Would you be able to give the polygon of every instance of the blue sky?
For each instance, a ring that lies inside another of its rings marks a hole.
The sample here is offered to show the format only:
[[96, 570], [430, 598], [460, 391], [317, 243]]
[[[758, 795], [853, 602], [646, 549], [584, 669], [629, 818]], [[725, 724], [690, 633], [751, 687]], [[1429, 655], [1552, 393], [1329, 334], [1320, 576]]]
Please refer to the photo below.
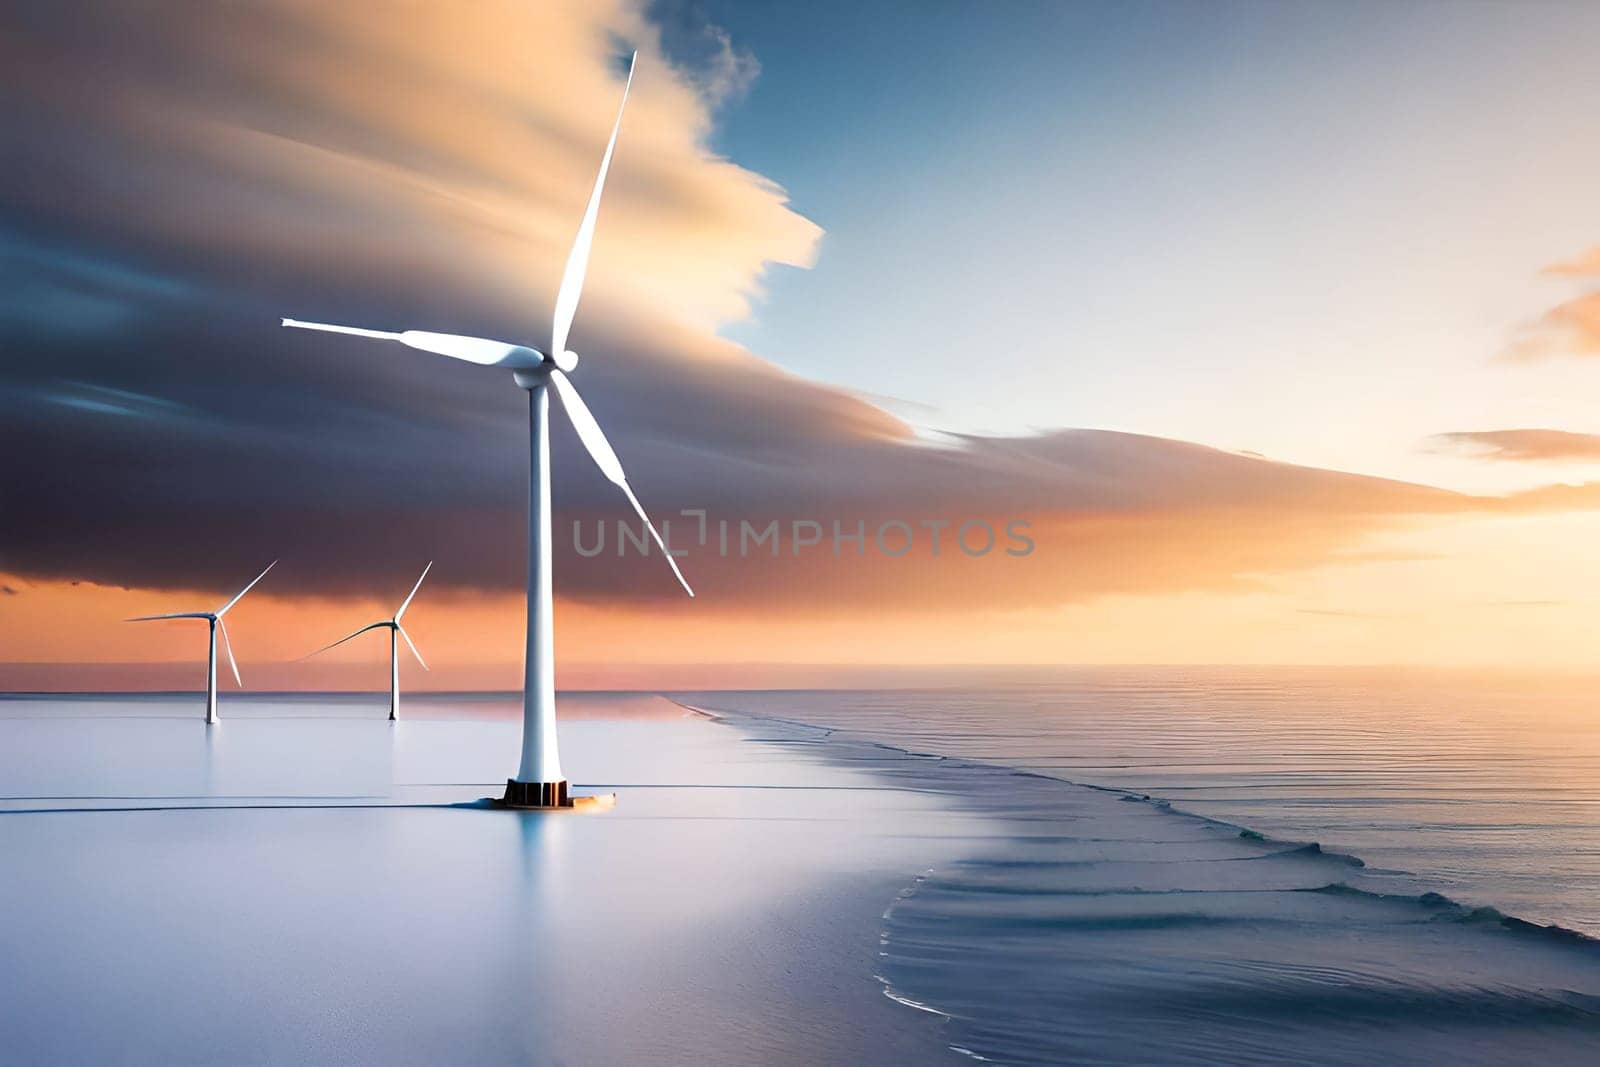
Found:
[[783, 184], [797, 208], [828, 231], [813, 269], [776, 268], [756, 317], [725, 332], [783, 366], [874, 395], [913, 402], [897, 412], [938, 426], [1012, 432], [1071, 425], [1171, 434], [1313, 463], [1480, 487], [1522, 478], [1420, 450], [1428, 434], [1481, 423], [1567, 424], [1586, 415], [1576, 397], [1600, 388], [1592, 367], [1505, 368], [1491, 362], [1518, 325], [1561, 295], [1535, 272], [1590, 245], [1600, 233], [1600, 148], [1592, 133], [1600, 92], [1592, 61], [1600, 41], [1600, 8], [1579, 4], [884, 4], [746, 5], [714, 2], [655, 10], [669, 27], [709, 19], [761, 64], [747, 97], [724, 106], [715, 143], [722, 152]]

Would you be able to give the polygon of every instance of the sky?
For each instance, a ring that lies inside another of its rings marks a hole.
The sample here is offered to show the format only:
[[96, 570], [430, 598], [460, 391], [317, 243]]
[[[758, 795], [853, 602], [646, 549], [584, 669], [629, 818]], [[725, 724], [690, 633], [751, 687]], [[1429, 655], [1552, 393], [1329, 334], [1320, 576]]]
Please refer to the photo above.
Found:
[[[684, 599], [661, 560], [615, 551], [627, 507], [555, 418], [558, 685], [759, 685], [889, 664], [1300, 663], [1583, 665], [1593, 661], [1600, 577], [1587, 562], [1600, 519], [1600, 229], [1597, 52], [1600, 11], [1585, 3], [759, 4], [708, 2], [329, 5], [300, 0], [211, 5], [11, 4], [0, 23], [0, 688], [178, 687], [191, 680], [204, 638], [181, 623], [125, 625], [128, 616], [217, 607], [273, 558], [283, 561], [229, 619], [247, 682], [269, 688], [382, 686], [383, 641], [356, 641], [319, 661], [292, 660], [392, 610], [429, 559], [436, 565], [407, 620], [433, 671], [406, 667], [408, 686], [510, 688], [520, 675], [527, 400], [503, 375], [381, 342], [279, 329], [280, 317], [546, 342], [554, 290], [619, 98], [628, 51], [640, 55], [572, 343], [584, 358], [575, 377], [700, 595]], [[740, 551], [739, 529], [777, 522], [779, 545]]]

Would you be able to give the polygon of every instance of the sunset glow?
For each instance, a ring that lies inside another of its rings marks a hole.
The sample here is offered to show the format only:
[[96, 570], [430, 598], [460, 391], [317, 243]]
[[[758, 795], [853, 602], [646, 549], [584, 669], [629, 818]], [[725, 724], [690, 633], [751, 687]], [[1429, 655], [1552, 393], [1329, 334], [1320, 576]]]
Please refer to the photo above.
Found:
[[[185, 21], [40, 12], [0, 38], [10, 166], [0, 201], [0, 505], [0, 689], [192, 688], [199, 638], [180, 623], [125, 627], [123, 618], [210, 604], [275, 557], [284, 562], [229, 622], [249, 688], [379, 688], [387, 650], [376, 636], [309, 664], [294, 659], [389, 610], [424, 561], [438, 563], [407, 624], [435, 669], [403, 668], [413, 689], [516, 688], [522, 655], [523, 400], [492, 369], [462, 375], [412, 351], [276, 329], [284, 307], [327, 321], [467, 332], [541, 345], [551, 297], [618, 95], [617, 39], [638, 42], [642, 60], [574, 335], [588, 395], [653, 516], [667, 519], [698, 599], [681, 601], [658, 559], [577, 552], [571, 534], [628, 517], [563, 428], [555, 434], [558, 683], [571, 689], [697, 684], [720, 664], [751, 687], [891, 665], [1135, 663], [1361, 663], [1579, 666], [1593, 662], [1600, 578], [1585, 562], [1600, 529], [1600, 222], [1593, 58], [1571, 28], [1600, 14], [1563, 6], [1462, 8], [1449, 31], [1402, 8], [1251, 8], [1250, 36], [1232, 6], [1166, 9], [1167, 19], [1047, 5], [969, 39], [954, 11], [908, 26], [862, 13], [829, 21], [836, 48], [881, 57], [850, 69], [864, 104], [849, 110], [796, 71], [821, 46], [785, 15], [729, 11], [714, 28], [635, 3], [418, 5], [403, 24], [362, 6], [284, 2], [199, 8]], [[725, 553], [692, 537], [700, 510], [715, 522], [865, 528], [866, 542]], [[928, 539], [973, 521], [1001, 530], [1001, 546], [978, 557]], [[901, 521], [920, 535], [905, 555], [881, 552], [871, 531]], [[1002, 532], [1017, 521], [1030, 533], [1030, 551], [1006, 555]], [[964, 47], [982, 59], [983, 85], [949, 58]], [[1150, 84], [1139, 72], [1156, 63], [1185, 73]]]

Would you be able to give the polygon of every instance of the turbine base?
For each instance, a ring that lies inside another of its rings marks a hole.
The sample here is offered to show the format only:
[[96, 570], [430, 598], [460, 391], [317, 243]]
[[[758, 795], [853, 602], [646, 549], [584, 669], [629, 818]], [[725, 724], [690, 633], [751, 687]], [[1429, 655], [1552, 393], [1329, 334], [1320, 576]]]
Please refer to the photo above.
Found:
[[501, 803], [504, 807], [530, 809], [568, 808], [573, 806], [573, 799], [570, 794], [568, 779], [551, 782], [522, 782], [508, 778], [506, 791]]

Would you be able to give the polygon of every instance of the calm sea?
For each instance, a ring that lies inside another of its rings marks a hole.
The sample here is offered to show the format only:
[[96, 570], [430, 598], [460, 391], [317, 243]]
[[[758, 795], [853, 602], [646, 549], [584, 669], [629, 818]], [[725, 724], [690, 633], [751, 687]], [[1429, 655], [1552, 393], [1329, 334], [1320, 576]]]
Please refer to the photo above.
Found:
[[[19, 921], [0, 927], [0, 958], [18, 957], [28, 999], [0, 1023], [10, 1047], [75, 1050], [27, 1062], [102, 1060], [135, 1032], [180, 1050], [166, 1061], [223, 1061], [192, 1042], [256, 1040], [341, 1059], [523, 1062], [526, 1043], [629, 1032], [631, 1056], [574, 1046], [567, 1060], [622, 1063], [675, 1026], [707, 1033], [698, 1059], [714, 1062], [927, 1062], [855, 1051], [911, 1039], [906, 1020], [936, 1015], [942, 1043], [965, 1056], [1010, 1064], [1591, 1064], [1600, 1045], [1600, 941], [1600, 911], [1600, 728], [1589, 678], [1405, 671], [1131, 668], [1012, 674], [957, 688], [679, 693], [682, 703], [725, 713], [723, 726], [637, 696], [563, 694], [563, 744], [576, 768], [603, 768], [624, 804], [604, 820], [479, 818], [455, 810], [496, 788], [515, 749], [517, 701], [509, 695], [417, 697], [400, 725], [385, 723], [381, 696], [235, 696], [218, 730], [200, 723], [194, 696], [0, 701], [0, 769], [9, 789], [6, 853], [20, 859], [0, 898]], [[534, 987], [528, 944], [605, 960], [557, 1002]], [[589, 981], [614, 972], [641, 983], [591, 997]], [[714, 968], [675, 977], [665, 961], [710, 960]], [[753, 939], [725, 941], [744, 916]], [[419, 1052], [419, 1034], [449, 1047]], [[837, 1008], [821, 1024], [817, 995]]]
[[1066, 670], [1022, 684], [999, 681], [977, 688], [691, 694], [687, 700], [841, 729], [910, 750], [1026, 769], [1075, 782], [1144, 791], [1184, 809], [1290, 840], [1320, 842], [1325, 848], [1359, 856], [1370, 866], [1414, 873], [1425, 884], [1457, 901], [1600, 936], [1600, 677], [1390, 669], [1129, 667]]

